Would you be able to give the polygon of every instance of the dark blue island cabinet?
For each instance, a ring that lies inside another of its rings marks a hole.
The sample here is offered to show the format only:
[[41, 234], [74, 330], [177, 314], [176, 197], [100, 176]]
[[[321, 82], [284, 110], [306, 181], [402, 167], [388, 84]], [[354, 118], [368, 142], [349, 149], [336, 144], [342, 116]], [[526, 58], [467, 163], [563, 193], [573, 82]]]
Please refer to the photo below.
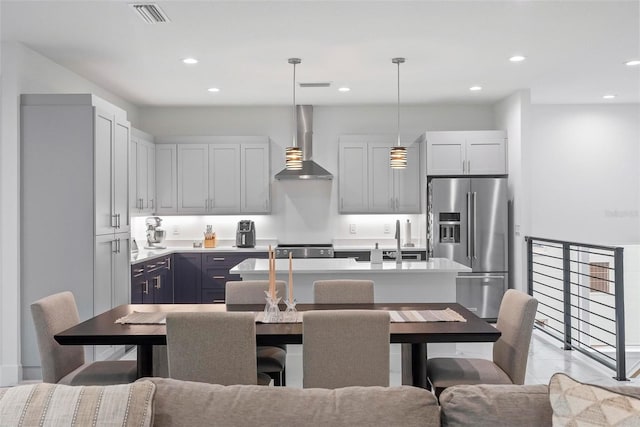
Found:
[[248, 258], [268, 258], [267, 252], [217, 252], [213, 253], [202, 253], [202, 280], [201, 303], [225, 303], [225, 287], [227, 281], [239, 281], [243, 279], [239, 276], [230, 274], [229, 270], [236, 265]]
[[137, 304], [146, 303], [160, 304], [165, 303], [173, 303], [174, 299], [173, 272], [173, 255], [165, 255], [165, 256], [154, 258], [131, 266], [131, 303]]

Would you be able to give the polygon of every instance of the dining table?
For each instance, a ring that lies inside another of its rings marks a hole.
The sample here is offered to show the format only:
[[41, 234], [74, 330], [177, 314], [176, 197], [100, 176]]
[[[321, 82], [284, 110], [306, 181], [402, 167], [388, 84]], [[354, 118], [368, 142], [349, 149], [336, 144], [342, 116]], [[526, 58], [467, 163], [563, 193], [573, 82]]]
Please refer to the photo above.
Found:
[[[300, 314], [312, 310], [381, 310], [402, 312], [419, 311], [433, 311], [451, 309], [462, 317], [465, 321], [391, 321], [390, 326], [390, 344], [402, 344], [402, 383], [427, 388], [426, 364], [428, 343], [495, 342], [501, 335], [499, 330], [458, 303], [374, 303], [372, 304], [299, 304], [295, 307]], [[140, 324], [118, 323], [117, 321], [133, 313], [144, 313], [203, 312], [246, 311], [260, 313], [264, 310], [264, 305], [245, 304], [125, 304], [114, 308], [58, 333], [53, 337], [60, 345], [137, 345], [137, 364], [139, 377], [151, 376], [153, 371], [153, 345], [166, 345], [166, 325], [160, 322]], [[303, 322], [287, 322], [265, 323], [256, 321], [256, 345], [303, 344]]]

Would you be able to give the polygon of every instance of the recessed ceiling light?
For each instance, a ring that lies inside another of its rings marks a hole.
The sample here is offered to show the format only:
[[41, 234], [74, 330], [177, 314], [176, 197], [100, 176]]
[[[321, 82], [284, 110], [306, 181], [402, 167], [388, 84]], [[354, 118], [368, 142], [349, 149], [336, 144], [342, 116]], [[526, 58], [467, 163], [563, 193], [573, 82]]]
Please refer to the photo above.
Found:
[[218, 88], [213, 87], [206, 89], [210, 92], [218, 92], [221, 90]]
[[348, 87], [341, 87], [337, 89], [339, 90], [337, 91], [344, 92], [349, 92], [351, 89]]
[[473, 86], [468, 89], [471, 91], [481, 91], [482, 89], [482, 87], [480, 86]]
[[630, 66], [635, 66], [640, 65], [640, 60], [630, 60], [625, 63], [625, 65]]
[[193, 65], [198, 63], [199, 61], [197, 59], [193, 58], [186, 58], [182, 60], [183, 63], [189, 65]]
[[616, 95], [612, 94], [607, 94], [603, 96], [603, 99], [612, 99], [616, 98]]
[[526, 58], [525, 56], [519, 55], [515, 55], [511, 57], [508, 59], [512, 62], [520, 62], [525, 60]]

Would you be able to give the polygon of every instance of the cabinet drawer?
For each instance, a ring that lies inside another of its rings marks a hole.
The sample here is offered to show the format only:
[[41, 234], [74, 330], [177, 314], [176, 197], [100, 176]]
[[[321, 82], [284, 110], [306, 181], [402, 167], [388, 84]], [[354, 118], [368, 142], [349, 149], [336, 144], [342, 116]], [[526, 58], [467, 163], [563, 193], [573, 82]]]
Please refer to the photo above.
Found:
[[227, 281], [231, 279], [228, 278], [228, 270], [224, 269], [214, 268], [208, 267], [210, 268], [204, 267], [202, 273], [202, 288], [219, 289], [224, 289]]
[[225, 303], [225, 292], [224, 288], [222, 289], [206, 289], [202, 288], [202, 295], [201, 299], [202, 303], [208, 304], [215, 303]]
[[217, 252], [219, 253], [204, 253], [202, 257], [203, 268], [209, 266], [209, 267], [214, 266], [218, 268], [226, 267], [228, 269], [234, 266], [247, 257], [247, 256], [230, 253]]

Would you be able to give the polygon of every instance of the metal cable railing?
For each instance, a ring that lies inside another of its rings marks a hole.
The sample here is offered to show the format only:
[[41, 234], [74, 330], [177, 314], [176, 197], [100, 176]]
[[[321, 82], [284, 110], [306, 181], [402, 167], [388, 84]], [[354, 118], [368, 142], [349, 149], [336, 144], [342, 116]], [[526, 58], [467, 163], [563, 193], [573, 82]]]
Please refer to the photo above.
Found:
[[527, 281], [529, 294], [535, 297], [539, 302], [535, 325], [536, 328], [562, 341], [566, 350], [577, 350], [616, 372], [615, 380], [626, 380], [623, 272], [623, 248], [577, 243], [526, 236], [528, 272]]

